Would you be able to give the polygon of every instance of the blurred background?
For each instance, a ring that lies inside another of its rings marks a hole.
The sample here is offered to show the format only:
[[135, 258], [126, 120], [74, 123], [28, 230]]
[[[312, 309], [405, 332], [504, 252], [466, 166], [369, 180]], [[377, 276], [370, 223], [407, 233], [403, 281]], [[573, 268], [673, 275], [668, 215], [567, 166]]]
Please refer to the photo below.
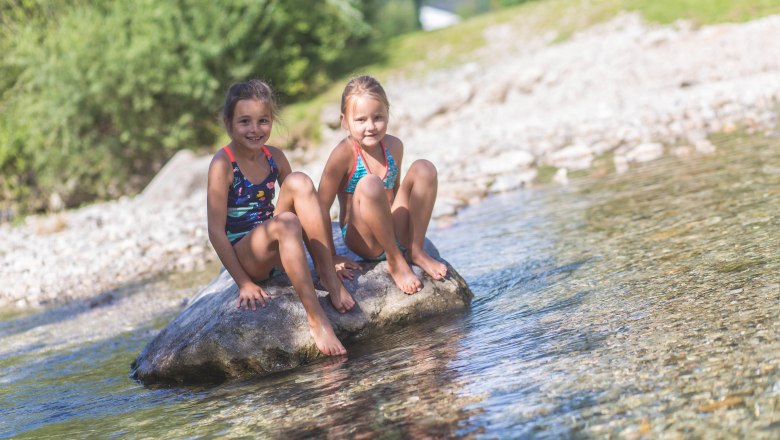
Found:
[[[217, 115], [225, 90], [233, 82], [259, 76], [271, 82], [285, 105], [313, 100], [339, 78], [366, 66], [391, 62], [389, 51], [404, 34], [447, 26], [464, 18], [504, 8], [523, 0], [403, 1], [377, 0], [333, 0], [318, 2], [315, 8], [310, 1], [238, 0], [215, 2], [204, 0], [119, 2], [110, 0], [4, 0], [0, 5], [0, 208], [6, 220], [22, 214], [79, 206], [83, 203], [137, 193], [176, 151], [184, 148], [207, 153], [224, 134]], [[288, 149], [310, 144], [317, 129], [289, 117], [291, 126], [283, 142]]]
[[[117, 2], [106, 0], [4, 0], [0, 5], [0, 219], [6, 221], [28, 214], [52, 211], [138, 193], [180, 148], [208, 154], [224, 137], [218, 114], [225, 90], [233, 82], [257, 76], [271, 82], [287, 109], [273, 142], [288, 149], [315, 147], [320, 140], [320, 111], [325, 102], [336, 102], [343, 79], [357, 71], [409, 73], [419, 69], [420, 60], [429, 68], [454, 64], [485, 44], [484, 28], [536, 8], [538, 34], [556, 27], [562, 40], [579, 28], [608, 19], [623, 10], [639, 11], [645, 19], [663, 23], [686, 18], [697, 24], [747, 20], [780, 11], [777, 0], [753, 0], [741, 2], [710, 0], [661, 1], [635, 0], [577, 1], [477, 0], [424, 1], [398, 0], [330, 0], [315, 3], [301, 0], [234, 0], [219, 2], [203, 0]], [[453, 32], [435, 30], [461, 22]], [[563, 11], [578, 9], [576, 21]]]

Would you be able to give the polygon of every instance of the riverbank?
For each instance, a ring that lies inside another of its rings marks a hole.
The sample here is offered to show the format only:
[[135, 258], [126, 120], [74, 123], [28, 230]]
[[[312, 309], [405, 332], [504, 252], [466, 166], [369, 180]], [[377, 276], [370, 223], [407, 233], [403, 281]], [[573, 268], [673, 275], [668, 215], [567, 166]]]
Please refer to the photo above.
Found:
[[130, 363], [216, 271], [177, 274], [159, 282], [143, 280], [111, 297], [94, 298], [0, 322], [0, 382], [8, 404], [0, 421], [0, 438], [143, 437], [147, 438], [218, 437], [396, 437], [583, 438], [777, 438], [780, 427], [780, 322], [776, 318], [780, 312], [780, 224], [773, 201], [780, 195], [780, 137], [713, 136], [717, 151], [694, 162], [668, 156], [621, 175], [576, 179], [567, 187], [552, 186], [495, 196], [460, 212], [450, 227], [431, 230], [431, 238], [476, 294], [469, 311], [402, 326], [389, 333], [372, 335], [370, 341], [345, 341], [350, 356], [326, 360], [282, 374], [229, 382], [215, 387], [143, 387], [128, 378]]
[[[554, 33], [526, 39], [520, 21], [487, 29], [488, 46], [474, 53], [472, 62], [417, 78], [389, 78], [384, 83], [392, 102], [392, 130], [406, 145], [405, 166], [417, 158], [432, 158], [441, 173], [435, 216], [442, 220], [490, 194], [514, 190], [550, 180], [565, 183], [572, 172], [600, 175], [628, 172], [633, 164], [672, 154], [692, 160], [715, 150], [707, 137], [714, 133], [740, 131], [776, 135], [780, 80], [780, 43], [775, 32], [780, 26], [780, 15], [741, 24], [714, 25], [696, 29], [684, 21], [671, 26], [647, 25], [635, 14], [623, 14], [612, 20], [579, 33], [562, 43]], [[114, 290], [163, 273], [197, 271], [217, 261], [205, 232], [205, 190], [192, 189], [172, 203], [159, 203], [152, 197], [127, 198], [43, 217], [30, 217], [20, 226], [0, 225], [0, 308], [30, 308], [107, 295]], [[305, 152], [291, 152], [295, 167], [318, 179], [330, 148], [343, 134], [338, 128], [336, 106], [325, 114], [322, 147]], [[193, 159], [195, 179], [202, 178], [206, 161]], [[206, 188], [195, 180], [191, 188]]]

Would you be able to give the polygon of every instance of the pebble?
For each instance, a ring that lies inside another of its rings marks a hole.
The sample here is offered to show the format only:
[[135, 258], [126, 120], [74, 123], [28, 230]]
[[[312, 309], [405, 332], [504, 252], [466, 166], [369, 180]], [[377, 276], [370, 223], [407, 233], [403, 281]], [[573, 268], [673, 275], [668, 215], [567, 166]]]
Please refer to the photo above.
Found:
[[[568, 172], [589, 167], [596, 156], [612, 153], [616, 172], [624, 173], [637, 163], [653, 160], [667, 153], [688, 159], [716, 151], [708, 136], [716, 132], [774, 132], [780, 91], [780, 56], [780, 41], [775, 30], [780, 28], [780, 14], [741, 24], [695, 27], [682, 21], [668, 26], [645, 24], [637, 14], [622, 14], [610, 21], [575, 34], [571, 39], [553, 44], [554, 33], [523, 39], [523, 45], [515, 44], [523, 26], [504, 26], [485, 33], [496, 36], [466, 64], [414, 78], [392, 78], [383, 82], [391, 100], [391, 132], [403, 139], [406, 150], [403, 166], [408, 167], [414, 157], [430, 158], [438, 168], [440, 185], [434, 218], [450, 218], [462, 208], [490, 194], [521, 188], [536, 178], [536, 165], [558, 166], [554, 181], [566, 184]], [[0, 307], [28, 308], [92, 297], [135, 281], [170, 271], [195, 271], [217, 260], [206, 233], [205, 198], [203, 170], [199, 168], [198, 177], [187, 184], [177, 204], [152, 204], [153, 194], [108, 202], [46, 216], [31, 216], [22, 225], [0, 224]], [[317, 180], [330, 145], [343, 136], [333, 118], [323, 114], [323, 146], [291, 157], [300, 161], [293, 166], [311, 173]], [[196, 164], [207, 164], [209, 160], [182, 155], [176, 160]], [[50, 196], [52, 208], [62, 208], [56, 194]], [[153, 187], [164, 193], [169, 188], [158, 181]], [[777, 173], [772, 167], [764, 166], [762, 173]]]

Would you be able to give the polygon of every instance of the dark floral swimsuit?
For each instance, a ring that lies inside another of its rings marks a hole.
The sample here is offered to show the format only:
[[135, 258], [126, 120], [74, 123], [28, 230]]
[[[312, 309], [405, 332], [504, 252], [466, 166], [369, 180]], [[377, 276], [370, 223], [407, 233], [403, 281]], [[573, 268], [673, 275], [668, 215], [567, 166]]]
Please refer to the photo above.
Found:
[[273, 199], [275, 194], [275, 185], [279, 175], [278, 169], [269, 151], [263, 145], [263, 151], [268, 161], [271, 170], [268, 176], [261, 182], [257, 184], [251, 183], [242, 173], [230, 149], [227, 145], [224, 149], [231, 161], [233, 169], [233, 180], [228, 192], [226, 231], [229, 241], [234, 245], [242, 238], [258, 225], [272, 218], [274, 211]]

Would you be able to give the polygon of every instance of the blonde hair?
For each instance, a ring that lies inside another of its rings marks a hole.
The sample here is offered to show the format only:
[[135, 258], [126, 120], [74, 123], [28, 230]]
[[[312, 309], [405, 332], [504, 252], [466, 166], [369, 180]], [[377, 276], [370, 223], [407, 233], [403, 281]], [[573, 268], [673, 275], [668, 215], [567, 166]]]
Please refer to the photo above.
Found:
[[385, 91], [378, 80], [368, 75], [362, 75], [351, 79], [347, 84], [342, 94], [341, 103], [341, 111], [342, 115], [347, 116], [347, 109], [355, 96], [368, 96], [381, 102], [389, 112], [390, 105]]

